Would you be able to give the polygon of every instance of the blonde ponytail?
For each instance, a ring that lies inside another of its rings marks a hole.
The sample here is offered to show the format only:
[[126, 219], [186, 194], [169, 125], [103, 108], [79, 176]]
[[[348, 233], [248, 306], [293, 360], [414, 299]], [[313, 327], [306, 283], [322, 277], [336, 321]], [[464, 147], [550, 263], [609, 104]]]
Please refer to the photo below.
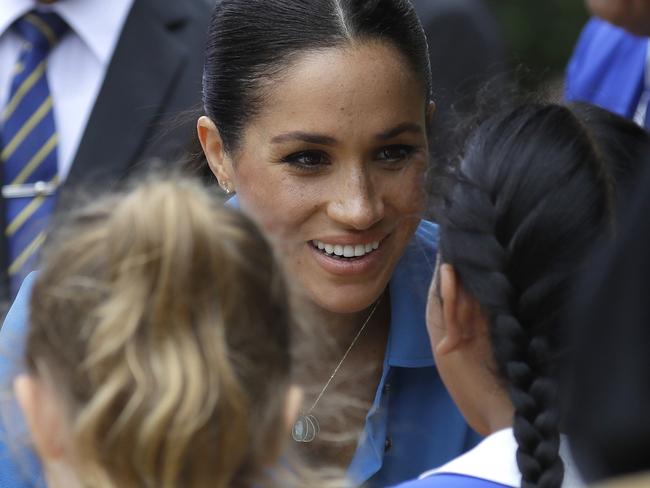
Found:
[[178, 177], [150, 180], [122, 194], [106, 197], [70, 215], [53, 237], [32, 294], [26, 361], [35, 374], [47, 369], [68, 408], [74, 458], [82, 483], [90, 488], [149, 487], [153, 488], [251, 486], [259, 478], [269, 458], [269, 448], [284, 436], [284, 400], [289, 383], [291, 363], [290, 341], [291, 317], [282, 278], [275, 265], [270, 248], [256, 228], [242, 214], [227, 208], [199, 183]]

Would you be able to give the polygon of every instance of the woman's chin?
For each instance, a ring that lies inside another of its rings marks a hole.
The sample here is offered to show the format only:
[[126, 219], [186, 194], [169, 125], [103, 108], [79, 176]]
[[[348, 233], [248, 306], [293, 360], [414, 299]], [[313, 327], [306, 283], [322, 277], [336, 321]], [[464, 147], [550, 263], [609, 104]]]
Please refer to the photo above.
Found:
[[303, 295], [307, 300], [315, 304], [320, 308], [330, 313], [344, 315], [357, 313], [365, 310], [372, 306], [381, 295], [385, 287], [370, 291], [367, 285], [363, 285], [351, 286], [336, 286], [329, 289], [324, 287], [314, 291], [307, 289]]

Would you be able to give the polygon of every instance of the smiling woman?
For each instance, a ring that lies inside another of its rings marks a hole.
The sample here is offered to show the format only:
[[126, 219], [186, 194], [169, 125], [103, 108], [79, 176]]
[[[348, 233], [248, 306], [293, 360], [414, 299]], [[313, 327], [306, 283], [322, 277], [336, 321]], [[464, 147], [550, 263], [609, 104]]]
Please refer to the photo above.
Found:
[[[322, 323], [337, 345], [332, 356], [316, 365], [314, 398], [306, 398], [305, 419], [321, 430], [300, 448], [318, 462], [350, 466], [350, 476], [356, 481], [386, 486], [417, 474], [419, 467], [451, 458], [471, 445], [475, 439], [443, 389], [427, 345], [424, 312], [427, 285], [435, 262], [437, 227], [421, 220], [425, 200], [423, 186], [428, 157], [428, 121], [434, 107], [431, 98], [431, 75], [425, 37], [411, 4], [404, 0], [260, 0], [224, 0], [216, 7], [208, 37], [203, 87], [205, 115], [198, 120], [198, 133], [210, 168], [224, 189], [237, 192], [237, 203], [265, 232], [287, 272], [295, 300], [311, 322]], [[323, 422], [327, 401], [338, 393], [354, 396], [367, 406], [360, 412], [349, 412], [336, 425]], [[326, 434], [364, 432], [346, 442], [328, 443]]]
[[[200, 132], [210, 164], [218, 178], [236, 189], [242, 206], [268, 233], [277, 246], [291, 274], [305, 289], [310, 298], [325, 310], [339, 314], [352, 314], [364, 311], [376, 300], [385, 287], [396, 264], [419, 222], [423, 201], [421, 184], [426, 163], [425, 103], [423, 83], [408, 68], [393, 46], [375, 42], [358, 44], [305, 55], [288, 68], [282, 80], [265, 91], [265, 104], [244, 128], [239, 149], [229, 153], [221, 149], [224, 144], [219, 132], [208, 117], [200, 121]], [[330, 247], [332, 252], [322, 252], [313, 245], [314, 240]], [[365, 246], [379, 243], [376, 250], [365, 255]], [[356, 247], [364, 247], [364, 254], [356, 258]]]

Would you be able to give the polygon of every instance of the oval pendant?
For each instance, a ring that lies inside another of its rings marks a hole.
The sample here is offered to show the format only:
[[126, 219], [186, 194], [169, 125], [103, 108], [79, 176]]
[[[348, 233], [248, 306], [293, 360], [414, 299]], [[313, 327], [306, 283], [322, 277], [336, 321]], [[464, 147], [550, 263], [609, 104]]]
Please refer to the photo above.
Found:
[[319, 423], [315, 416], [311, 415], [300, 415], [294, 424], [292, 431], [292, 437], [296, 442], [305, 443], [312, 442], [317, 436], [319, 429]]

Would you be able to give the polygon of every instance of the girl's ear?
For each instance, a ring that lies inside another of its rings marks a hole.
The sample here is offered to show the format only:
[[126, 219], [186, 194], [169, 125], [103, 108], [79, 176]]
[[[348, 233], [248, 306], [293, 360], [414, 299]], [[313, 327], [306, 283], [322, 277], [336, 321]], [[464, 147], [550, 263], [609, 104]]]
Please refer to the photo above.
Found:
[[455, 351], [461, 344], [463, 335], [462, 330], [463, 325], [460, 319], [459, 300], [459, 285], [456, 273], [453, 267], [448, 264], [441, 264], [438, 270], [443, 322], [445, 331], [444, 336], [439, 342], [436, 348], [437, 355], [444, 355]]
[[13, 388], [16, 397], [25, 419], [37, 452], [44, 463], [50, 461], [60, 461], [65, 455], [64, 443], [65, 435], [63, 408], [51, 389], [38, 377], [28, 374], [21, 374], [14, 381]]
[[288, 432], [291, 432], [298, 416], [303, 402], [303, 389], [295, 385], [291, 385], [288, 389], [286, 397], [285, 412], [285, 424]]
[[443, 316], [446, 331], [445, 336], [438, 346], [438, 355], [452, 352], [468, 344], [483, 334], [486, 328], [486, 318], [479, 303], [463, 286], [458, 277], [456, 270], [450, 264], [441, 264], [440, 269], [440, 287], [442, 300]]
[[197, 122], [197, 131], [200, 142], [211, 170], [217, 179], [221, 187], [228, 193], [237, 191], [234, 184], [234, 174], [232, 162], [225, 150], [222, 138], [218, 129], [212, 120], [206, 116], [201, 116]]
[[303, 392], [301, 388], [295, 385], [290, 385], [285, 395], [284, 404], [283, 428], [278, 437], [277, 431], [273, 431], [276, 435], [270, 439], [265, 448], [266, 458], [266, 462], [271, 466], [275, 466], [284, 449], [284, 442], [290, 437], [286, 434], [290, 434], [298, 417], [303, 401]]

